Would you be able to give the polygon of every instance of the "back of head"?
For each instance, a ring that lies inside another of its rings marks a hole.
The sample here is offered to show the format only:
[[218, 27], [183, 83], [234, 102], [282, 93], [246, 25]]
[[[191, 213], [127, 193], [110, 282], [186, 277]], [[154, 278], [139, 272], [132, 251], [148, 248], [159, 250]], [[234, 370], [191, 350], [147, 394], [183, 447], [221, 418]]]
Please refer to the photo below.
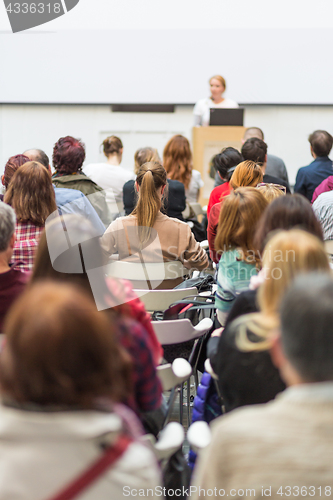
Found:
[[7, 189], [8, 186], [14, 174], [19, 167], [30, 161], [29, 157], [28, 156], [19, 154], [20, 155], [16, 155], [9, 158], [5, 166], [4, 171], [3, 183], [6, 189]]
[[60, 138], [55, 145], [53, 151], [53, 155], [52, 159], [54, 168], [58, 174], [69, 175], [81, 171], [82, 167], [85, 157], [85, 146], [81, 141], [70, 136], [65, 136], [67, 137]]
[[139, 230], [139, 238], [142, 244], [143, 243], [148, 241], [151, 233], [151, 228], [154, 226], [157, 215], [161, 207], [161, 199], [158, 190], [167, 184], [167, 176], [166, 171], [160, 163], [156, 162], [150, 162], [141, 166], [137, 174], [136, 181], [139, 187], [139, 196], [137, 204], [132, 214], [137, 216], [137, 223]]
[[69, 409], [86, 408], [93, 408], [97, 397], [107, 397], [119, 402], [128, 394], [129, 382], [127, 359], [118, 345], [113, 329], [105, 313], [97, 312], [93, 301], [77, 288], [67, 285], [49, 282], [32, 286], [32, 287], [20, 297], [8, 315], [4, 330], [6, 334], [6, 344], [0, 356], [0, 371], [2, 392], [5, 398], [20, 403], [34, 403], [40, 405]]
[[134, 157], [134, 163], [135, 161], [134, 170], [136, 176], [141, 166], [146, 163], [151, 162], [156, 162], [160, 163], [161, 161], [158, 154], [157, 150], [153, 148], [149, 147], [144, 147], [146, 148], [141, 148], [136, 151]]
[[239, 164], [243, 159], [241, 155], [237, 149], [230, 147], [228, 147], [223, 149], [220, 153], [214, 156], [213, 163], [214, 168], [218, 171], [222, 179], [228, 179], [228, 174], [231, 169]]
[[55, 195], [50, 174], [44, 166], [39, 163], [30, 161], [26, 163], [17, 170], [13, 176], [4, 197], [4, 201], [10, 205], [15, 209], [17, 220], [23, 222], [29, 221], [37, 226], [43, 226], [48, 216], [53, 212], [57, 210], [55, 199]]
[[267, 144], [262, 140], [256, 137], [252, 137], [243, 144], [241, 152], [245, 160], [249, 160], [262, 165], [265, 163], [267, 152]]
[[333, 381], [333, 337], [332, 333], [333, 315], [333, 278], [327, 274], [309, 274], [298, 278], [286, 294], [281, 305], [281, 338], [284, 354], [305, 383]]
[[257, 186], [257, 188], [264, 196], [268, 202], [269, 203], [270, 203], [275, 199], [280, 197], [286, 195], [286, 188], [283, 186], [273, 184], [269, 183], [262, 183]]
[[250, 161], [244, 161], [239, 163], [233, 173], [230, 180], [230, 185], [234, 190], [240, 187], [255, 187], [263, 181], [263, 175], [261, 167], [254, 162]]
[[48, 169], [50, 164], [49, 158], [46, 153], [42, 150], [38, 149], [31, 149], [24, 152], [24, 154], [32, 161], [38, 162]]
[[262, 252], [270, 232], [280, 229], [285, 229], [300, 228], [314, 235], [323, 240], [322, 228], [313, 211], [310, 203], [305, 197], [299, 194], [294, 194], [281, 197], [274, 200], [265, 211], [259, 222], [255, 237], [255, 245], [261, 253]]
[[192, 171], [192, 155], [189, 141], [183, 135], [176, 135], [169, 140], [164, 149], [163, 154], [163, 165], [170, 179], [177, 180], [183, 183], [186, 190], [188, 187], [191, 179]]
[[268, 203], [260, 192], [254, 188], [249, 187], [247, 188], [240, 188], [234, 191], [223, 200], [215, 242], [215, 249], [222, 253], [231, 249], [240, 248], [243, 253], [243, 259], [251, 263], [258, 263], [259, 259], [258, 254], [254, 251], [253, 238], [254, 232], [258, 221]]
[[328, 156], [332, 148], [333, 142], [333, 138], [327, 131], [321, 130], [317, 130], [310, 135], [308, 139], [312, 148], [312, 149], [316, 156], [320, 157], [324, 157]]
[[118, 137], [114, 136], [111, 136], [106, 138], [103, 142], [103, 150], [104, 154], [107, 158], [111, 155], [116, 155], [114, 154], [120, 155], [122, 151], [123, 147], [122, 141]]
[[15, 231], [16, 217], [14, 210], [10, 206], [3, 202], [0, 202], [0, 252], [6, 251], [9, 245], [11, 237], [12, 237]]
[[329, 261], [322, 243], [316, 236], [299, 229], [293, 229], [289, 231], [280, 231], [273, 235], [266, 245], [264, 251], [262, 260], [265, 271], [265, 279], [258, 292], [258, 301], [262, 312], [268, 315], [277, 315], [278, 311], [283, 295], [298, 274], [314, 271], [323, 271], [330, 272]]
[[262, 140], [263, 142], [264, 140], [264, 134], [262, 130], [260, 128], [256, 127], [250, 127], [246, 129], [243, 137], [243, 141], [246, 142], [248, 139], [253, 138], [257, 138]]

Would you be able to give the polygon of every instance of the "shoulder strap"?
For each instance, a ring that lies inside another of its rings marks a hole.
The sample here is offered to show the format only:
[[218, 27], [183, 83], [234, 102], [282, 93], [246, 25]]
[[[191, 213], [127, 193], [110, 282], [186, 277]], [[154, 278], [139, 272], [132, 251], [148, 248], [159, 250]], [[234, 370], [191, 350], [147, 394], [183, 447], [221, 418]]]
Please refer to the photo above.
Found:
[[76, 478], [60, 492], [54, 496], [47, 500], [71, 500], [77, 497], [80, 493], [94, 482], [101, 475], [117, 461], [126, 450], [129, 445], [133, 440], [124, 434], [119, 437], [119, 438], [115, 444], [110, 446], [101, 456], [78, 477]]

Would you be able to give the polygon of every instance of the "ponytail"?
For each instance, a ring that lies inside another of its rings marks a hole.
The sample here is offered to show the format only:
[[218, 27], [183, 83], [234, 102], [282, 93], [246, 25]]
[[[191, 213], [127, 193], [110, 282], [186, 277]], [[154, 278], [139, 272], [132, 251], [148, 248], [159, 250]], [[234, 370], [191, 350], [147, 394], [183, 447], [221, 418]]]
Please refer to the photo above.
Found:
[[138, 172], [136, 180], [140, 188], [138, 202], [132, 214], [137, 216], [137, 222], [139, 230], [139, 239], [142, 244], [149, 240], [151, 232], [151, 228], [154, 226], [157, 215], [161, 208], [161, 200], [157, 190], [167, 184], [167, 175], [165, 170], [159, 162], [148, 162], [141, 166]]

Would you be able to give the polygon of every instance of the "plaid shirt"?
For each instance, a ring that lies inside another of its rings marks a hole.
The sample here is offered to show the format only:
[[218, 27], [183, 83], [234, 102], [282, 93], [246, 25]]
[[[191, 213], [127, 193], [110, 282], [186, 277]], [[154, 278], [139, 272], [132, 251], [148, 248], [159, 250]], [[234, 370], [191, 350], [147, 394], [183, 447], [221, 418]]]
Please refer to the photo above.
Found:
[[34, 259], [40, 236], [44, 229], [44, 227], [36, 226], [30, 222], [24, 222], [16, 221], [16, 240], [13, 254], [12, 259], [12, 263], [17, 263], [16, 268], [24, 272], [32, 271], [31, 270], [33, 266]]

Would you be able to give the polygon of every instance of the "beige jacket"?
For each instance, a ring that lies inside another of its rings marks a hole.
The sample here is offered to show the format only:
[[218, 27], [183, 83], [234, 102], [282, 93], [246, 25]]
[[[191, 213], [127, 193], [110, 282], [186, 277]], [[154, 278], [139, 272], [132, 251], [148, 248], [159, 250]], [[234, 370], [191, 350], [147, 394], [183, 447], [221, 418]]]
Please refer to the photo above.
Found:
[[208, 258], [205, 251], [201, 247], [194, 237], [189, 226], [185, 223], [177, 219], [171, 218], [159, 212], [152, 230], [149, 242], [141, 248], [138, 236], [138, 232], [136, 224], [137, 220], [135, 216], [130, 216], [119, 218], [112, 222], [100, 240], [103, 250], [106, 255], [110, 255], [118, 253], [120, 260], [128, 260], [132, 262], [139, 262], [143, 259], [146, 263], [151, 262], [155, 263], [178, 260], [182, 262], [185, 267], [200, 270], [206, 269], [208, 262]]
[[195, 470], [191, 500], [198, 500], [203, 497], [203, 491], [199, 497], [199, 487], [205, 490], [217, 488], [216, 498], [222, 498], [224, 489], [226, 498], [257, 498], [261, 500], [267, 496], [273, 499], [284, 499], [289, 496], [302, 498], [332, 498], [333, 494], [333, 382], [294, 386], [286, 390], [273, 401], [264, 405], [256, 405], [236, 410], [214, 421], [211, 444], [202, 454]]

